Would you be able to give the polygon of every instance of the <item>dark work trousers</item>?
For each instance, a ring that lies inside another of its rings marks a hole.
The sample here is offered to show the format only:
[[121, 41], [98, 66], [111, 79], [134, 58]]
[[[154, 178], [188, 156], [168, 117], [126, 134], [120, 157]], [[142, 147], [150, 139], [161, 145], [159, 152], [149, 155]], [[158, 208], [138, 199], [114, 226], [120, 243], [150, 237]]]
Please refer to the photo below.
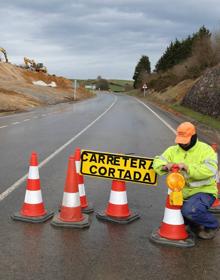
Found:
[[186, 221], [190, 222], [194, 224], [201, 225], [207, 228], [213, 228], [211, 229], [217, 228], [219, 227], [219, 223], [212, 213], [211, 214], [208, 210], [212, 205], [215, 200], [215, 198], [213, 195], [205, 193], [197, 193], [189, 198], [185, 201], [181, 210], [182, 214]]

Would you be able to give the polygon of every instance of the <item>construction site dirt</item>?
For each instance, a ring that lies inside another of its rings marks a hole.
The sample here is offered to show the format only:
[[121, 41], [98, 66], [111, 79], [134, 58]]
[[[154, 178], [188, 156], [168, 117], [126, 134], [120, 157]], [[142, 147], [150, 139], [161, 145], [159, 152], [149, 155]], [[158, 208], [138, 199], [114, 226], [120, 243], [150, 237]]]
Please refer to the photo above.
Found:
[[[93, 93], [90, 92], [81, 87], [77, 88], [76, 95], [74, 97], [74, 91], [72, 81], [63, 77], [60, 77], [53, 75], [46, 74], [41, 72], [31, 71], [26, 69], [22, 69], [21, 67], [7, 63], [0, 63], [0, 114], [6, 114], [14, 112], [18, 112], [22, 111], [29, 110], [36, 107], [55, 104], [76, 100], [80, 100], [88, 98], [93, 96]], [[38, 85], [34, 85], [33, 82], [38, 82], [36, 81], [40, 81], [46, 85], [51, 83], [55, 84], [55, 87], [44, 86]]]

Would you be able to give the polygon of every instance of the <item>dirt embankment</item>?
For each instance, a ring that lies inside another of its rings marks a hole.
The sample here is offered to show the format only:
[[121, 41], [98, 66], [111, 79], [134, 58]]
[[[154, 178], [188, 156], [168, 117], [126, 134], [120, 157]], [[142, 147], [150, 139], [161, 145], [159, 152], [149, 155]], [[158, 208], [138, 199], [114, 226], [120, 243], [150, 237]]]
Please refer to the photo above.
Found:
[[[181, 82], [175, 86], [171, 87], [169, 87], [165, 90], [162, 92], [158, 92], [154, 90], [148, 90], [146, 94], [147, 101], [151, 101], [159, 105], [163, 108], [173, 113], [177, 114], [170, 106], [170, 105], [177, 104], [181, 104], [182, 101], [188, 92], [193, 86], [196, 82], [196, 80], [194, 80], [189, 79]], [[139, 97], [143, 97], [143, 92], [139, 93]]]
[[[73, 92], [72, 81], [65, 78], [27, 70], [11, 64], [5, 63], [0, 63], [0, 112], [21, 111], [34, 107], [65, 102], [73, 100]], [[93, 95], [83, 88], [78, 88], [76, 97], [78, 101], [79, 100], [91, 97]], [[54, 88], [50, 87], [46, 87], [32, 84], [37, 81], [42, 81], [48, 84], [55, 81], [57, 87]]]
[[[208, 143], [218, 143], [220, 146], [220, 131], [216, 128], [207, 123], [204, 122], [203, 118], [197, 119], [194, 115], [189, 115], [185, 112], [176, 110], [176, 107], [171, 105], [182, 105], [183, 101], [187, 96], [203, 79], [199, 78], [195, 80], [185, 80], [181, 82], [175, 86], [168, 88], [162, 92], [157, 92], [153, 90], [148, 90], [146, 97], [143, 97], [143, 92], [139, 92], [138, 96], [143, 102], [148, 101], [152, 102], [152, 104], [158, 106], [163, 110], [172, 114], [173, 116], [178, 122], [189, 121], [193, 122], [197, 126], [199, 133], [201, 133]], [[199, 111], [198, 108], [192, 108], [196, 111]], [[194, 94], [197, 95], [196, 91]]]

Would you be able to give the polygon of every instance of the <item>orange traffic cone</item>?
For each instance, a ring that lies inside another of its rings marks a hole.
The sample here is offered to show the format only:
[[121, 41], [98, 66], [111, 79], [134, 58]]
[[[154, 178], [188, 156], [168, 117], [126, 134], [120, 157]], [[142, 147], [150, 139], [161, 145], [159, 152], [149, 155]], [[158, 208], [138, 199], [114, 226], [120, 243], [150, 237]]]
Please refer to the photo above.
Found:
[[[209, 210], [210, 212], [218, 214], [220, 213], [220, 202], [219, 198], [216, 198], [212, 206]], [[218, 197], [220, 194], [220, 189], [219, 176], [218, 171], [216, 175], [216, 180], [218, 191]], [[217, 165], [218, 163], [218, 154], [217, 152], [218, 148], [216, 143], [215, 143], [211, 145], [213, 149], [216, 152], [217, 156]]]
[[132, 213], [129, 209], [127, 200], [126, 187], [125, 182], [123, 181], [119, 181], [113, 180], [112, 185], [112, 189], [110, 195], [109, 203], [106, 210], [103, 212], [97, 213], [96, 216], [99, 219], [106, 221], [114, 222], [122, 224], [126, 224], [131, 222], [141, 217], [136, 213]]
[[45, 210], [42, 198], [41, 190], [40, 185], [40, 181], [38, 167], [38, 160], [36, 152], [32, 152], [30, 160], [30, 164], [28, 177], [25, 197], [23, 206], [22, 207], [20, 211], [16, 213], [11, 217], [15, 220], [23, 221], [27, 222], [38, 223], [43, 222], [47, 220], [53, 216], [53, 212], [47, 213], [47, 211]]
[[79, 195], [77, 177], [75, 163], [75, 159], [72, 155], [69, 158], [67, 174], [62, 203], [60, 213], [56, 214], [53, 219], [51, 223], [54, 226], [61, 227], [65, 227], [80, 228], [89, 227], [89, 219], [88, 215], [82, 214]]
[[76, 148], [75, 153], [75, 160], [77, 176], [78, 180], [78, 184], [80, 199], [82, 211], [84, 213], [90, 213], [94, 212], [94, 210], [92, 204], [89, 204], [88, 201], [85, 190], [84, 179], [83, 175], [80, 174], [81, 155], [81, 153], [80, 148]]
[[150, 238], [153, 242], [162, 244], [175, 246], [180, 247], [193, 247], [195, 244], [194, 239], [187, 233], [183, 217], [181, 212], [181, 208], [180, 206], [176, 206], [170, 205], [170, 204], [169, 193], [166, 200], [166, 204], [163, 221], [161, 224], [160, 228], [153, 232]]

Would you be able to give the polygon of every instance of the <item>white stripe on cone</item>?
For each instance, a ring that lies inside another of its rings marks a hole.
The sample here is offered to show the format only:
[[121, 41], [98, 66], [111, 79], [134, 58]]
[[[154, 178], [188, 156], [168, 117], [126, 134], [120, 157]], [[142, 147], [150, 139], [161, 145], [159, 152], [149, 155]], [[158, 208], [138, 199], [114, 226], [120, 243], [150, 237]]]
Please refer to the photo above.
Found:
[[38, 166], [30, 166], [29, 168], [29, 172], [28, 179], [34, 179], [32, 180], [36, 179], [39, 179], [39, 173]]
[[70, 193], [64, 192], [63, 197], [62, 206], [69, 207], [79, 207], [80, 205], [80, 200], [78, 191], [77, 193]]
[[121, 205], [127, 204], [128, 203], [127, 200], [127, 196], [126, 191], [113, 191], [112, 189], [110, 196], [109, 202], [112, 204]]
[[163, 221], [164, 223], [172, 225], [180, 225], [184, 224], [184, 222], [181, 212], [181, 210], [179, 209], [176, 210], [174, 209], [165, 208], [164, 216]]
[[26, 192], [24, 202], [28, 204], [38, 204], [43, 202], [42, 197], [41, 190], [34, 191], [28, 190], [26, 190]]
[[80, 197], [87, 195], [85, 193], [85, 189], [84, 184], [78, 184], [79, 189], [79, 193]]
[[79, 174], [80, 174], [80, 161], [75, 161], [76, 169], [76, 173]]

